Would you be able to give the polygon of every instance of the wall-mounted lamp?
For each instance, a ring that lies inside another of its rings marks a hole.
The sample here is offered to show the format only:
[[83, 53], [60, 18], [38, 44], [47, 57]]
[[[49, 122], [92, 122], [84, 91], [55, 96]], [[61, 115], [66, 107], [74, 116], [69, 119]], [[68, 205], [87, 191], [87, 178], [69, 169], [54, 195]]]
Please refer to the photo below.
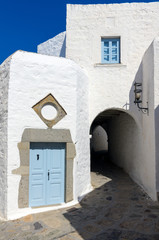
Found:
[[135, 95], [135, 101], [134, 102], [137, 106], [143, 113], [147, 113], [148, 115], [148, 101], [147, 104], [147, 108], [142, 107], [141, 108], [140, 103], [142, 103], [141, 97], [142, 89], [142, 83], [138, 83], [136, 82], [134, 83], [135, 89], [134, 91]]

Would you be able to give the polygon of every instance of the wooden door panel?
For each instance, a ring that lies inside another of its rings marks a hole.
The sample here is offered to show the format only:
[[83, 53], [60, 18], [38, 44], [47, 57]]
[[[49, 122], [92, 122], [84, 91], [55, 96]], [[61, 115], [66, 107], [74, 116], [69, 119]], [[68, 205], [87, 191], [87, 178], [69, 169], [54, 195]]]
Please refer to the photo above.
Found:
[[33, 206], [37, 206], [55, 204], [62, 203], [64, 202], [65, 180], [65, 144], [61, 143], [30, 143], [30, 162], [29, 197], [29, 205], [33, 207]]

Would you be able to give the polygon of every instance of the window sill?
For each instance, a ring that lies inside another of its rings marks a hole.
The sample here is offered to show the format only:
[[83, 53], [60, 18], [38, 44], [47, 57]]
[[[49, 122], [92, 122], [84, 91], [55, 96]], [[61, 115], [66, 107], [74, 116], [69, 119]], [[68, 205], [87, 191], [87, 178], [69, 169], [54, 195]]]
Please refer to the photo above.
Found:
[[95, 65], [94, 63], [94, 67], [126, 67], [127, 65], [121, 63], [115, 64], [111, 63], [113, 64], [100, 63], [96, 63]]

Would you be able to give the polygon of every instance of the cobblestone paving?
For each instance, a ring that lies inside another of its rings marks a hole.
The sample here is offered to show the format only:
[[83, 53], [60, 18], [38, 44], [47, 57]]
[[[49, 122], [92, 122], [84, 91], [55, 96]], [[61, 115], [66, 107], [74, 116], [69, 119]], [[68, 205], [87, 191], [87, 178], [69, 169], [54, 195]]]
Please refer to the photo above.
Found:
[[143, 191], [140, 187], [135, 184], [121, 169], [111, 165], [101, 168], [100, 174], [96, 172], [92, 172], [92, 183], [95, 189], [90, 193], [78, 204], [73, 207], [37, 214], [27, 216], [17, 220], [5, 222], [0, 222], [0, 240], [51, 240], [55, 239], [60, 240], [138, 240], [159, 240], [159, 205], [151, 200]]

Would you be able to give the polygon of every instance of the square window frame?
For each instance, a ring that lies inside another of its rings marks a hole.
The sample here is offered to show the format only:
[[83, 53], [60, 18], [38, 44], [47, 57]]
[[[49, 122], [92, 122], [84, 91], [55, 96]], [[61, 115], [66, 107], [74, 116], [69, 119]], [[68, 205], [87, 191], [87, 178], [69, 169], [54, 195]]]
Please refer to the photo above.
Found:
[[[119, 36], [114, 36], [112, 37], [101, 37], [101, 64], [120, 64], [121, 62], [121, 37]], [[112, 58], [112, 52], [110, 53], [108, 54], [111, 55], [111, 59], [108, 60], [110, 61], [105, 61], [104, 58], [104, 42], [109, 42], [109, 49], [112, 51], [112, 43], [110, 48], [110, 42], [111, 44], [113, 40], [117, 41], [118, 46], [117, 47], [117, 61], [113, 61]]]

